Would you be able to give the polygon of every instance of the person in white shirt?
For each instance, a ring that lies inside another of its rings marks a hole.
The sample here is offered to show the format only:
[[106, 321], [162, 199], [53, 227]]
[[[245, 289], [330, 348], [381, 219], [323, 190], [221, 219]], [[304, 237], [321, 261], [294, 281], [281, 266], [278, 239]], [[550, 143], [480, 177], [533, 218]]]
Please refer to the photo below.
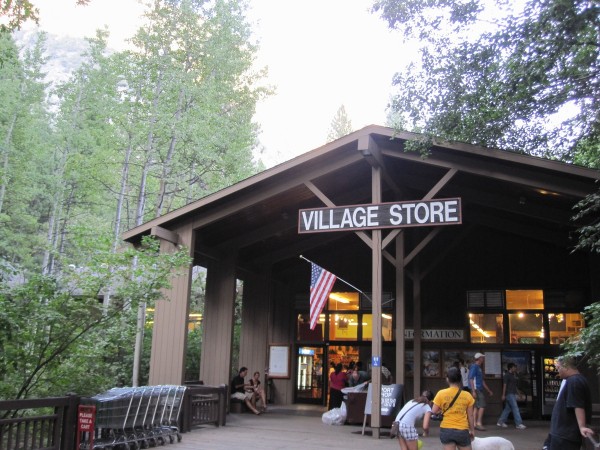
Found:
[[454, 366], [459, 369], [462, 379], [463, 390], [470, 391], [468, 375], [469, 372], [465, 364], [463, 359], [457, 359], [459, 360], [455, 362]]
[[418, 450], [418, 433], [415, 427], [415, 422], [423, 417], [423, 436], [427, 436], [429, 429], [429, 424], [431, 412], [431, 403], [434, 397], [432, 391], [424, 391], [421, 396], [407, 402], [399, 412], [396, 417], [395, 421], [398, 422], [398, 439], [401, 450]]

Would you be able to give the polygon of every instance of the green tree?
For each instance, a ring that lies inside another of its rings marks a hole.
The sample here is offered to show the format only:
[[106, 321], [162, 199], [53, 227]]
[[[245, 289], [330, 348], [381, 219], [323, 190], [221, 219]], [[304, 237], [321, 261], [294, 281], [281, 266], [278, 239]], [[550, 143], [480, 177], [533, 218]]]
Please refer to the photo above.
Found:
[[331, 142], [350, 133], [354, 131], [351, 121], [348, 116], [345, 109], [344, 105], [341, 105], [335, 115], [330, 125], [328, 132], [327, 138], [327, 142]]
[[[148, 20], [132, 40], [135, 50], [110, 53], [106, 46], [107, 31], [100, 31], [89, 41], [82, 65], [66, 81], [47, 89], [42, 72], [44, 40], [40, 39], [37, 47], [20, 55], [8, 32], [0, 39], [0, 139], [0, 267], [18, 267], [27, 281], [20, 291], [5, 288], [7, 333], [15, 333], [17, 315], [41, 323], [57, 316], [52, 332], [74, 330], [76, 338], [59, 357], [45, 354], [43, 366], [13, 395], [43, 395], [41, 385], [55, 392], [66, 389], [65, 374], [70, 371], [75, 379], [81, 374], [81, 384], [70, 388], [80, 393], [84, 387], [125, 383], [131, 380], [137, 308], [145, 302], [129, 302], [125, 307], [120, 292], [101, 292], [105, 305], [96, 305], [96, 298], [69, 297], [63, 290], [71, 274], [69, 267], [96, 267], [89, 259], [108, 252], [119, 258], [120, 235], [123, 231], [257, 172], [252, 152], [258, 128], [252, 119], [257, 101], [269, 92], [259, 85], [263, 74], [252, 69], [256, 48], [251, 41], [243, 3], [235, 1], [159, 0], [149, 3]], [[67, 303], [76, 317], [81, 302], [81, 311], [106, 311], [112, 322], [85, 329], [87, 322], [67, 323], [56, 308]], [[33, 309], [41, 303], [9, 300], [33, 297], [39, 290], [52, 310], [40, 309], [38, 316]], [[5, 363], [0, 374], [7, 388], [17, 385], [10, 364]], [[32, 343], [32, 348], [40, 349], [48, 331], [42, 326], [25, 336], [42, 339]], [[9, 347], [5, 338], [1, 344], [13, 358], [23, 348]], [[117, 277], [123, 271], [111, 264], [107, 276]], [[141, 366], [147, 367], [147, 353], [143, 354]], [[53, 342], [70, 340], [66, 334]], [[77, 286], [89, 280], [78, 280], [72, 284]], [[110, 234], [111, 240], [97, 238]]]
[[407, 38], [420, 40], [421, 61], [410, 65], [395, 76], [394, 83], [397, 89], [390, 109], [401, 116], [405, 126], [436, 136], [573, 162], [581, 144], [593, 149], [597, 160], [600, 131], [598, 107], [600, 84], [598, 33], [600, 27], [600, 6], [595, 1], [531, 0], [521, 4], [515, 1], [487, 2], [480, 0], [376, 0], [373, 7], [392, 27], [401, 30]]
[[0, 96], [2, 100], [0, 110], [0, 254], [7, 261], [30, 268], [39, 268], [41, 259], [40, 249], [44, 247], [44, 231], [43, 218], [47, 210], [48, 200], [48, 182], [47, 157], [51, 131], [49, 119], [45, 106], [45, 87], [43, 71], [45, 36], [39, 34], [33, 47], [23, 52], [23, 57], [19, 58], [17, 49], [10, 34], [6, 32], [0, 32], [0, 47], [2, 63], [0, 63]]
[[[3, 282], [0, 287], [0, 399], [14, 399], [43, 396], [62, 395], [69, 391], [88, 395], [131, 380], [131, 338], [135, 332], [135, 321], [132, 317], [141, 301], [151, 304], [162, 297], [161, 290], [169, 286], [169, 274], [173, 271], [190, 263], [185, 248], [173, 254], [158, 254], [158, 242], [148, 238], [139, 250], [131, 248], [119, 253], [108, 252], [105, 244], [90, 248], [84, 266], [68, 266], [59, 276], [31, 275], [25, 283], [15, 285]], [[98, 297], [111, 290], [114, 300], [108, 308], [104, 307]]]
[[243, 5], [238, 2], [220, 0], [207, 4], [190, 0], [177, 2], [156, 1], [147, 14], [147, 25], [139, 30], [132, 41], [138, 49], [130, 55], [129, 70], [124, 71], [123, 81], [133, 94], [131, 117], [136, 121], [135, 129], [141, 138], [138, 142], [135, 158], [139, 164], [134, 172], [129, 171], [129, 184], [136, 193], [135, 210], [127, 215], [135, 220], [132, 226], [186, 204], [190, 201], [252, 174], [257, 170], [252, 160], [252, 150], [255, 144], [257, 128], [252, 121], [256, 103], [267, 91], [255, 85], [263, 74], [253, 72], [252, 65], [256, 49], [250, 42], [250, 30], [245, 18]]
[[[38, 24], [39, 16], [39, 9], [35, 6], [35, 2], [28, 0], [0, 0], [0, 19], [5, 18], [5, 23], [0, 22], [0, 31], [12, 31], [20, 28], [22, 24], [30, 20]], [[88, 4], [92, 0], [75, 0], [73, 4], [84, 5]]]

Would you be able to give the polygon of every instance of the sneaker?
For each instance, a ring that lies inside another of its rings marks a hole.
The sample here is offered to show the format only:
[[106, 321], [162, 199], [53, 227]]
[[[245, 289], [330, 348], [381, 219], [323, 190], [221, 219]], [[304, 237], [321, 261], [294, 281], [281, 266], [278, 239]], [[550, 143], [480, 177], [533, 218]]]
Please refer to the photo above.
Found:
[[497, 425], [498, 427], [507, 428], [507, 425], [504, 423], [499, 421], [498, 423], [497, 421]]
[[516, 429], [523, 430], [527, 428], [524, 424], [518, 424], [520, 425], [516, 425]]

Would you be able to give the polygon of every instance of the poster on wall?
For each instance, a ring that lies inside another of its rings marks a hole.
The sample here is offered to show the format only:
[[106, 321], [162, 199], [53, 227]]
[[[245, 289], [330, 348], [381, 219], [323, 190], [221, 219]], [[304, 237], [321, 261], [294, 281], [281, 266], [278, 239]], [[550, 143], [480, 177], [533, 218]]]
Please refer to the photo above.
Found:
[[269, 378], [290, 378], [290, 345], [283, 345], [273, 344], [269, 346], [269, 369], [268, 374]]

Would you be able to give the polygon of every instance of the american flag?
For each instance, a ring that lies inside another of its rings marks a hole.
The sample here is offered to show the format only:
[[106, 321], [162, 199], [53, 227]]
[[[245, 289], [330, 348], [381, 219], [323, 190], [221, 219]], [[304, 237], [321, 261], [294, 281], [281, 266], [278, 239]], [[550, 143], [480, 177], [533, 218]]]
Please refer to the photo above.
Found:
[[336, 280], [336, 276], [317, 265], [311, 262], [310, 304], [310, 329], [312, 330], [316, 327], [320, 314], [324, 307], [330, 292]]

